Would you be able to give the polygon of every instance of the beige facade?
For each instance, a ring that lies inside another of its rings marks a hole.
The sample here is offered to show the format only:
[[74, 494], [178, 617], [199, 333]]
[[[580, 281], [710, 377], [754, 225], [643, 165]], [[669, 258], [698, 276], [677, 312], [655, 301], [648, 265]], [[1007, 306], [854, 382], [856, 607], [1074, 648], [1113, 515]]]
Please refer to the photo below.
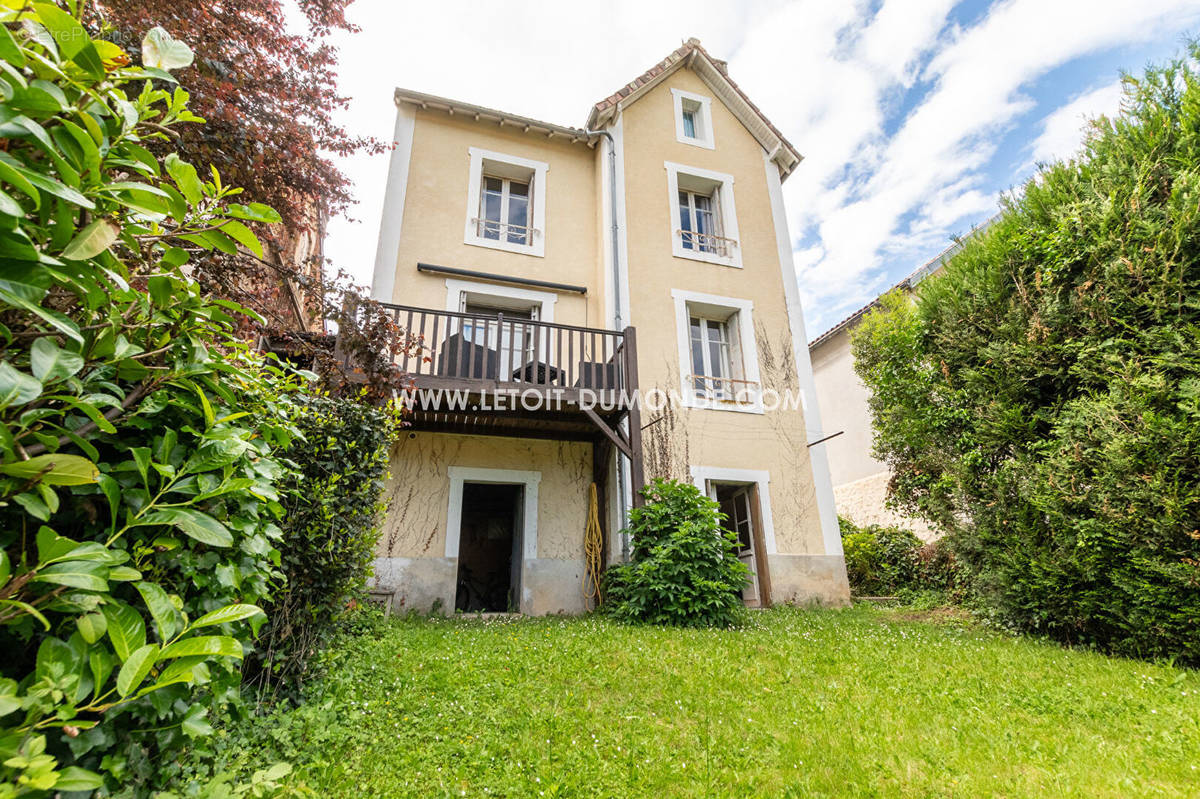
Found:
[[[522, 347], [545, 367], [570, 361], [550, 345], [505, 339], [506, 314], [550, 326], [617, 331], [636, 328], [637, 381], [646, 400], [640, 421], [646, 480], [660, 476], [693, 481], [724, 503], [747, 502], [759, 602], [843, 602], [849, 597], [823, 445], [807, 446], [820, 425], [779, 185], [800, 158], [729, 80], [723, 66], [692, 40], [645, 75], [593, 109], [588, 125], [606, 133], [562, 127], [398, 89], [397, 124], [373, 287], [377, 300], [430, 311], [496, 313], [501, 322], [449, 321], [476, 325], [475, 335], [499, 330], [490, 355], [502, 381], [513, 367], [512, 352]], [[388, 514], [378, 548], [376, 583], [395, 590], [397, 607], [451, 611], [491, 588], [464, 584], [467, 539], [496, 541], [511, 527], [510, 609], [533, 614], [584, 611], [584, 541], [591, 483], [601, 484], [608, 561], [620, 560], [629, 545], [619, 530], [630, 499], [631, 461], [597, 456], [603, 440], [555, 440], [529, 415], [530, 430], [488, 435], [456, 432], [428, 413], [393, 451]], [[691, 339], [701, 319], [714, 344], [707, 351]], [[514, 486], [516, 511], [508, 512], [505, 490], [486, 486]], [[503, 524], [494, 523], [482, 502], [500, 508]], [[491, 202], [510, 215], [496, 218]], [[504, 582], [498, 568], [486, 579]]]

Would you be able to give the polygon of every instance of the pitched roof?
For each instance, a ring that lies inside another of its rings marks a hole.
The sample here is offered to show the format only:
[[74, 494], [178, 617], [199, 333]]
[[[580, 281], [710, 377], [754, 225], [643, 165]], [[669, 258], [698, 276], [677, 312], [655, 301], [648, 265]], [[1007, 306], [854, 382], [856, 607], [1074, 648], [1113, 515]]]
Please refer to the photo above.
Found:
[[520, 128], [525, 132], [532, 132], [552, 137], [556, 135], [566, 137], [574, 141], [591, 142], [596, 137], [580, 129], [537, 120], [503, 111], [402, 88], [395, 88], [394, 99], [397, 104], [407, 103], [424, 108], [432, 108], [445, 111], [452, 115], [460, 114], [472, 118], [476, 121], [487, 120], [496, 122], [501, 126], [508, 126]]
[[781, 177], [785, 179], [803, 158], [777, 127], [775, 127], [729, 76], [726, 62], [711, 56], [696, 38], [690, 38], [665, 58], [638, 77], [594, 105], [588, 117], [587, 128], [594, 129], [610, 120], [617, 112], [626, 108], [675, 71], [685, 66], [694, 70], [756, 138], [781, 169]]

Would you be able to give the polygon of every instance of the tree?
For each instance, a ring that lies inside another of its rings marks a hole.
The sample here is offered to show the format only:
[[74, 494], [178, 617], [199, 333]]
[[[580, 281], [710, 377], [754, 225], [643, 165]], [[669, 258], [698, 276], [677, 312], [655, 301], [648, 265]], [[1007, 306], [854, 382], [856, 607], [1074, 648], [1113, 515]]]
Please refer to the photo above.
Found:
[[239, 302], [263, 315], [269, 327], [289, 330], [322, 329], [322, 320], [339, 312], [340, 301], [323, 297], [321, 238], [326, 217], [345, 212], [353, 201], [347, 180], [329, 157], [380, 147], [373, 140], [351, 134], [333, 120], [335, 112], [347, 104], [336, 88], [337, 52], [327, 41], [333, 31], [353, 31], [344, 14], [351, 0], [299, 0], [308, 31], [301, 34], [288, 30], [285, 4], [279, 0], [241, 0], [235, 3], [179, 2], [175, 0], [96, 0], [88, 9], [88, 22], [98, 35], [125, 47], [136, 57], [142, 32], [159, 25], [198, 53], [195, 64], [176, 73], [181, 85], [191, 93], [193, 111], [207, 123], [178, 131], [175, 139], [158, 144], [159, 151], [169, 147], [191, 162], [214, 165], [228, 182], [243, 187], [248, 198], [277, 208], [283, 223], [269, 230], [256, 229], [266, 245], [263, 259], [227, 247], [198, 267], [194, 275], [205, 291]]
[[915, 306], [895, 297], [864, 320], [852, 339], [857, 370], [872, 392], [876, 454], [893, 468], [892, 501], [947, 530], [983, 607], [1011, 627], [1133, 656], [1170, 657], [1200, 664], [1200, 442], [1200, 73], [1195, 66], [1200, 46], [1191, 45], [1189, 57], [1126, 79], [1122, 114], [1095, 122], [1079, 159], [1047, 166], [1007, 203], [995, 225], [967, 242], [939, 278], [924, 283]]

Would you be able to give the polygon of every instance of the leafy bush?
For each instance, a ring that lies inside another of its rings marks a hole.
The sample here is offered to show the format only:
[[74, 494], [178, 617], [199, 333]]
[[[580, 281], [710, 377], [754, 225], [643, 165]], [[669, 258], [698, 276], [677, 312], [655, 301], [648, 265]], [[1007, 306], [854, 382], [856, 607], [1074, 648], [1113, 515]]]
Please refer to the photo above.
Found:
[[144, 790], [184, 744], [209, 732], [208, 708], [237, 700], [242, 656], [265, 615], [256, 605], [282, 583], [279, 483], [287, 468], [277, 455], [297, 432], [288, 421], [294, 383], [280, 370], [264, 363], [231, 334], [239, 307], [203, 295], [184, 269], [189, 260], [215, 249], [262, 251], [244, 222], [273, 222], [278, 216], [261, 204], [238, 205], [215, 171], [207, 181], [174, 153], [159, 161], [144, 146], [153, 139], [168, 140], [173, 125], [192, 121], [185, 92], [156, 89], [173, 81], [168, 70], [191, 62], [189, 49], [157, 28], [142, 45], [145, 68], [129, 68], [130, 57], [112, 43], [91, 40], [74, 16], [49, 2], [0, 7], [0, 283], [0, 661], [0, 796], [42, 795], [97, 790]]
[[903, 589], [919, 587], [922, 575], [920, 554], [923, 544], [909, 529], [871, 525], [860, 529], [844, 519], [839, 519], [849, 584], [857, 596], [891, 596]]
[[724, 517], [715, 501], [705, 496], [693, 485], [659, 479], [642, 489], [647, 504], [631, 511], [629, 532], [632, 537], [632, 561], [610, 567], [605, 575], [604, 608], [611, 616], [625, 621], [693, 627], [733, 625], [745, 615], [742, 593], [751, 571], [737, 559], [737, 536], [721, 528]]
[[383, 509], [380, 498], [399, 419], [394, 413], [359, 402], [323, 397], [298, 398], [295, 421], [301, 433], [286, 453], [293, 466], [283, 483], [284, 514], [281, 568], [288, 582], [263, 606], [270, 618], [253, 658], [252, 668], [261, 687], [296, 687], [312, 655], [331, 632], [335, 620], [351, 599], [362, 596], [373, 561], [379, 522]]
[[1200, 47], [1191, 44], [1189, 57], [1126, 79], [1122, 113], [1096, 122], [1080, 159], [1045, 167], [986, 232], [969, 240], [940, 277], [925, 282], [915, 305], [900, 297], [888, 298], [882, 312], [869, 315], [854, 336], [856, 367], [872, 393], [877, 452], [893, 469], [895, 504], [949, 531], [955, 554], [968, 570], [976, 600], [998, 620], [1012, 627], [1123, 654], [1200, 663], [1200, 381], [1200, 76], [1195, 65]]

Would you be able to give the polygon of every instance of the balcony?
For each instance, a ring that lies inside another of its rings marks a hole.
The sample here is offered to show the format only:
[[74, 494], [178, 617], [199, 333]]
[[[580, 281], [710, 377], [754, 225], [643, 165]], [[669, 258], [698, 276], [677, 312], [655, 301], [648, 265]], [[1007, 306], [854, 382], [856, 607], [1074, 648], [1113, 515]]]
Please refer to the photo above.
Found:
[[633, 326], [617, 331], [494, 315], [486, 315], [386, 304], [395, 324], [407, 333], [411, 346], [397, 360], [397, 367], [411, 378], [414, 389], [408, 419], [413, 430], [596, 442], [603, 455], [610, 444], [630, 459], [635, 489], [641, 486], [640, 412], [632, 400], [637, 390], [636, 334]]

